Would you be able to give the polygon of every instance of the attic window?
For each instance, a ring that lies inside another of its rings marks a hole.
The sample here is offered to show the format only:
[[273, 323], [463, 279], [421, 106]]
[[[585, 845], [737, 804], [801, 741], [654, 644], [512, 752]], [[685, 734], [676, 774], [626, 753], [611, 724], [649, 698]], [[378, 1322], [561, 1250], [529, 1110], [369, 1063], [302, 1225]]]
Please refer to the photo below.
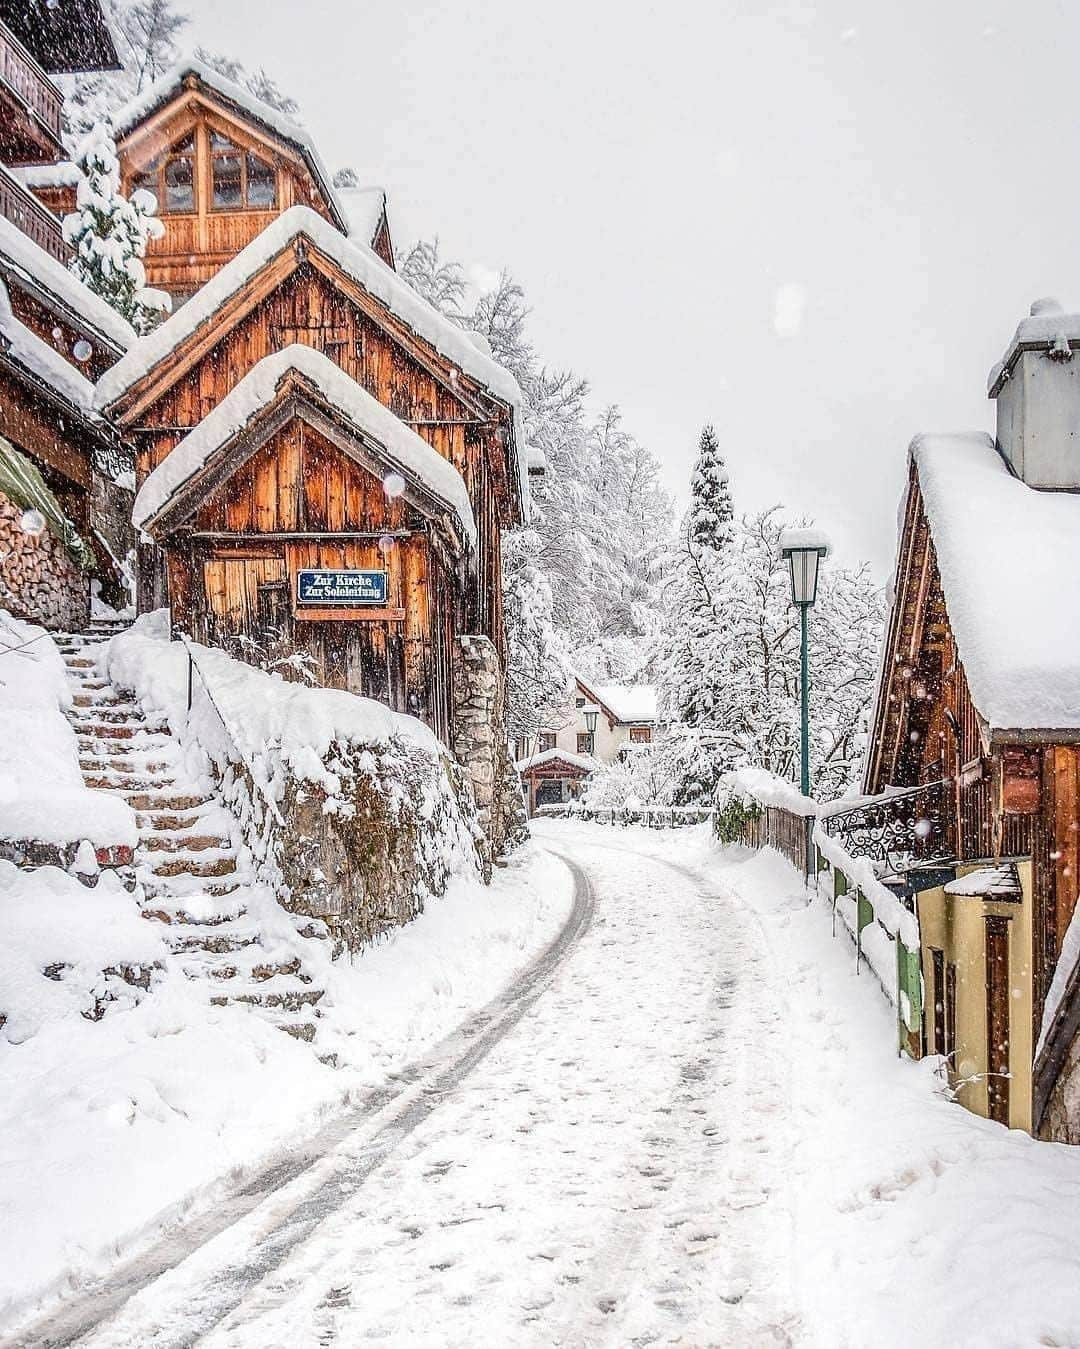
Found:
[[160, 211], [181, 214], [195, 212], [195, 141], [193, 133], [179, 141], [162, 157], [156, 159], [134, 178], [131, 188], [147, 191], [154, 197]]
[[212, 207], [216, 210], [269, 209], [276, 205], [276, 172], [273, 165], [250, 152], [245, 153], [220, 133], [214, 132], [210, 136], [211, 155]]

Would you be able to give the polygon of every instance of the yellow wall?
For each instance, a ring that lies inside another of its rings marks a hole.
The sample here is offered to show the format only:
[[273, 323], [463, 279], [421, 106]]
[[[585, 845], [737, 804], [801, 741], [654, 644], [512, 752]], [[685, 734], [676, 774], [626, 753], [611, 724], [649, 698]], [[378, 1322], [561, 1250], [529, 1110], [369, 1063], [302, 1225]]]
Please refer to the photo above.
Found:
[[[987, 1068], [987, 995], [985, 917], [1000, 916], [1008, 919], [1009, 975], [1010, 990], [1009, 1047], [1010, 1080], [1009, 1101], [1009, 1126], [1031, 1132], [1032, 1003], [1032, 868], [1029, 860], [1016, 864], [1024, 897], [1020, 903], [995, 902], [974, 897], [946, 895], [942, 887], [923, 892], [918, 899], [925, 990], [925, 1026], [928, 1045], [932, 1044], [935, 1002], [944, 998], [944, 990], [935, 989], [931, 947], [942, 950], [945, 962], [956, 965], [955, 1051], [948, 1071], [961, 1105], [985, 1117], [988, 1113]], [[963, 876], [988, 863], [958, 866], [957, 876]]]

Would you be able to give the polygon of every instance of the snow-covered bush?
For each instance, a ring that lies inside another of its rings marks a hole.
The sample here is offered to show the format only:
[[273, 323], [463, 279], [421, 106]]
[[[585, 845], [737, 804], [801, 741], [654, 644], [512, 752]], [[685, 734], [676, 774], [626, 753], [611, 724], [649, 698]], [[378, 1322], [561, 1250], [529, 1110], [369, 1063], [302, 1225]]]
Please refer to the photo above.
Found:
[[151, 193], [139, 189], [128, 199], [122, 195], [120, 166], [115, 145], [107, 127], [98, 123], [86, 139], [76, 159], [82, 174], [77, 189], [76, 210], [63, 219], [64, 239], [75, 253], [70, 268], [81, 281], [126, 318], [140, 335], [150, 331], [171, 308], [171, 298], [163, 292], [147, 286], [143, 261], [149, 241], [164, 236], [164, 224], [156, 217], [157, 203]]
[[112, 681], [133, 691], [150, 715], [164, 718], [189, 757], [192, 770], [210, 777], [237, 817], [260, 874], [289, 909], [325, 920], [339, 944], [354, 949], [422, 912], [427, 900], [443, 893], [452, 874], [477, 871], [479, 833], [472, 801], [460, 770], [426, 725], [375, 702], [338, 690], [308, 687], [257, 669], [219, 650], [169, 640], [166, 611], [140, 618], [132, 629], [113, 640], [105, 658]]

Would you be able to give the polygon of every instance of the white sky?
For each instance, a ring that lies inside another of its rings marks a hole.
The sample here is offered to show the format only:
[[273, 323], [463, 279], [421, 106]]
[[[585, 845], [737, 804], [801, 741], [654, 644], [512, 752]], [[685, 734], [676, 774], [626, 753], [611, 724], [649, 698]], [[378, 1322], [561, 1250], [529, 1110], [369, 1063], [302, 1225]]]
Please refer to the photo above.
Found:
[[882, 576], [889, 565], [907, 441], [918, 429], [993, 428], [984, 379], [1032, 298], [1046, 293], [1080, 306], [1076, 75], [1080, 6], [1056, 0], [915, 0], [887, 5], [874, 0], [774, 4], [478, 0], [398, 0], [385, 6], [356, 0], [185, 0], [194, 21], [187, 40], [265, 67], [296, 99], [328, 162], [388, 187], [397, 246], [438, 233], [446, 256], [494, 270], [507, 263], [524, 286], [534, 311], [531, 333], [544, 359], [588, 376], [597, 400], [621, 404], [627, 424], [662, 460], [669, 488], [683, 497], [701, 423], [712, 419], [727, 453], [738, 507], [748, 510], [780, 500], [830, 531], [845, 562], [869, 557]]

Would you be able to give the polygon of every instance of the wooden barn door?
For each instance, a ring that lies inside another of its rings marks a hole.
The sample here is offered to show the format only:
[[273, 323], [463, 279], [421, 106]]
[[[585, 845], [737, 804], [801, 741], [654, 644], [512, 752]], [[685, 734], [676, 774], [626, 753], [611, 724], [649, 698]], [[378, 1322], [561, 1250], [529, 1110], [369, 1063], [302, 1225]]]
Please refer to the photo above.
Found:
[[284, 559], [272, 557], [209, 558], [203, 565], [203, 581], [206, 607], [207, 637], [210, 643], [232, 649], [234, 644], [227, 639], [242, 637], [264, 649], [280, 639], [280, 634], [269, 626], [284, 606], [272, 602], [273, 595], [280, 592], [286, 581]]
[[1010, 1014], [1008, 919], [988, 915], [986, 921], [987, 1048], [988, 1116], [999, 1123], [1008, 1124], [1009, 1112], [1009, 1060]]

